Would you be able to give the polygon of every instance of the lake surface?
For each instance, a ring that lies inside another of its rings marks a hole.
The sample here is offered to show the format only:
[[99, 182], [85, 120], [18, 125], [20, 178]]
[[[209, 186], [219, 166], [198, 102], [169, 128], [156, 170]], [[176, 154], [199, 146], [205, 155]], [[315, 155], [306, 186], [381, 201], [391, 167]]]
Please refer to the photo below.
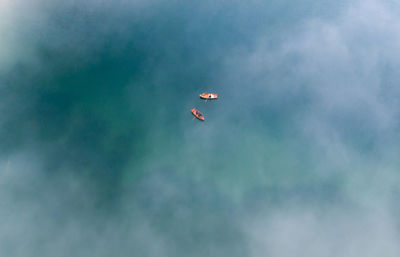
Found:
[[[0, 31], [5, 37], [0, 39], [0, 152], [0, 255], [5, 256], [242, 256], [258, 257], [265, 256], [398, 256], [400, 249], [398, 245], [399, 155], [399, 90], [400, 39], [397, 35], [400, 25], [399, 6], [389, 1], [210, 1], [73, 1], [69, 2], [44, 0], [28, 3], [21, 1], [0, 3]], [[203, 92], [218, 93], [219, 99], [206, 102], [198, 97]], [[205, 122], [192, 118], [191, 108], [196, 108], [204, 114]]]

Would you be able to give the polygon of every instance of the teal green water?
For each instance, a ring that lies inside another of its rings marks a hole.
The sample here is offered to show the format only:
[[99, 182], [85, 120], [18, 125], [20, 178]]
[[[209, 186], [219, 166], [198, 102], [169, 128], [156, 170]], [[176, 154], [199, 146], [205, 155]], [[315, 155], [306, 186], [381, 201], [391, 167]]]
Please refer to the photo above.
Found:
[[[5, 5], [8, 9], [0, 29], [11, 36], [0, 47], [3, 60], [0, 64], [1, 119], [0, 146], [2, 161], [0, 219], [0, 256], [176, 256], [372, 256], [369, 252], [395, 257], [400, 251], [397, 246], [399, 161], [398, 84], [398, 39], [393, 36], [399, 22], [396, 15], [399, 7], [389, 2], [321, 1], [198, 1], [190, 2], [171, 1], [104, 1], [88, 1], [68, 3], [41, 1], [27, 5], [22, 1]], [[202, 92], [217, 92], [219, 100], [205, 102], [198, 97]], [[194, 120], [190, 111], [195, 106], [205, 115], [205, 122]]]

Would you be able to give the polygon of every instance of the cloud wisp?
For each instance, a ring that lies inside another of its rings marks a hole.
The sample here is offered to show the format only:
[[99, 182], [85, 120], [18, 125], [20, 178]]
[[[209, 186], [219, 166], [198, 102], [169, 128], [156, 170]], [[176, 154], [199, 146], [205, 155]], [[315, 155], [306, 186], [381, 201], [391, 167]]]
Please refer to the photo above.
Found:
[[[43, 0], [27, 5], [21, 1], [2, 1], [0, 31], [7, 36], [0, 39], [1, 142], [0, 187], [0, 256], [249, 256], [253, 257], [270, 256], [398, 256], [400, 252], [396, 202], [398, 198], [399, 108], [398, 71], [400, 47], [398, 5], [383, 1], [341, 1], [336, 4], [308, 1], [252, 1], [248, 2], [198, 1], [187, 3], [176, 1], [75, 1], [54, 3]], [[186, 110], [198, 104], [206, 114], [207, 123], [191, 123]], [[194, 99], [201, 91], [218, 90], [222, 99], [206, 104]]]

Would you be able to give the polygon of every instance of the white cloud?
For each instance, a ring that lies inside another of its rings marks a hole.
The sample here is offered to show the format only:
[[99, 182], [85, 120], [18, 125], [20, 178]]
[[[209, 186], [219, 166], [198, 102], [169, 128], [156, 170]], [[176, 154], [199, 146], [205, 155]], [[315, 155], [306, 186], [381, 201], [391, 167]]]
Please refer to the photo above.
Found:
[[[228, 59], [228, 67], [235, 69], [235, 78], [247, 77], [244, 81], [255, 94], [268, 95], [282, 99], [285, 95], [293, 99], [300, 98], [302, 93], [308, 94], [305, 106], [293, 109], [292, 129], [299, 129], [308, 142], [304, 147], [313, 157], [318, 180], [337, 175], [343, 185], [340, 189], [347, 203], [331, 203], [324, 207], [313, 204], [301, 206], [289, 203], [283, 207], [266, 210], [262, 218], [255, 218], [252, 214], [243, 227], [248, 232], [250, 248], [254, 257], [269, 256], [305, 256], [309, 257], [342, 256], [399, 256], [400, 250], [398, 243], [399, 238], [397, 222], [393, 213], [394, 193], [398, 187], [398, 163], [396, 155], [399, 151], [398, 145], [399, 105], [400, 90], [396, 83], [400, 74], [396, 70], [400, 63], [400, 29], [399, 6], [381, 1], [358, 1], [349, 6], [346, 12], [333, 19], [311, 19], [299, 25], [293, 34], [287, 35], [278, 47], [272, 48], [268, 35], [261, 36], [255, 47], [244, 50]], [[284, 69], [287, 73], [280, 78], [266, 75]]]
[[348, 210], [340, 210], [332, 208], [325, 212], [308, 209], [297, 208], [277, 210], [264, 219], [251, 220], [246, 226], [249, 237], [249, 241], [252, 257], [272, 256], [291, 257], [305, 256], [312, 257], [347, 256], [351, 257], [364, 256], [369, 257], [382, 256], [394, 257], [399, 255], [400, 249], [398, 245], [398, 232], [394, 226], [395, 219], [387, 214], [384, 210], [374, 211], [370, 210], [356, 211], [348, 209]]
[[[223, 111], [225, 117], [201, 131], [220, 129], [227, 142], [235, 141], [248, 124], [238, 122], [241, 130], [224, 127], [239, 109], [242, 120], [250, 121], [255, 117], [251, 107], [271, 106], [280, 111], [276, 103], [302, 99], [305, 94], [304, 105], [279, 113], [287, 116], [290, 129], [298, 133], [309, 142], [302, 151], [310, 153], [318, 181], [334, 176], [343, 181], [342, 193], [353, 206], [344, 204], [328, 205], [324, 212], [314, 205], [300, 207], [288, 204], [285, 208], [275, 207], [271, 210], [266, 210], [259, 218], [247, 213], [248, 223], [243, 225], [253, 257], [266, 256], [319, 256], [399, 256], [400, 250], [397, 245], [398, 235], [391, 208], [393, 193], [398, 184], [396, 155], [398, 148], [395, 141], [390, 140], [392, 136], [397, 139], [400, 89], [395, 85], [400, 59], [400, 19], [395, 6], [377, 1], [366, 1], [351, 5], [345, 13], [331, 20], [311, 19], [282, 34], [278, 45], [271, 39], [271, 35], [260, 35], [255, 45], [243, 45], [233, 50], [232, 55], [226, 58], [226, 74], [219, 80], [229, 86], [231, 100], [226, 97], [223, 101], [233, 101], [235, 109]], [[91, 220], [90, 213], [81, 220], [76, 212], [62, 227], [54, 227], [54, 223], [48, 224], [39, 217], [53, 218], [52, 213], [60, 209], [70, 214], [59, 201], [77, 199], [80, 204], [95, 209], [87, 192], [88, 188], [84, 181], [71, 176], [55, 182], [55, 186], [49, 186], [40, 170], [40, 160], [30, 159], [31, 154], [21, 151], [20, 156], [4, 161], [0, 167], [3, 171], [0, 175], [0, 200], [7, 208], [0, 209], [0, 241], [17, 251], [15, 256], [25, 255], [40, 238], [48, 240], [55, 235], [55, 245], [45, 244], [50, 256], [63, 256], [62, 252], [69, 252], [72, 246], [80, 246], [86, 254], [100, 256], [108, 251], [104, 246], [112, 236], [126, 235], [144, 244], [149, 256], [159, 256], [168, 246], [168, 240], [151, 229], [145, 216], [139, 219], [145, 223], [130, 235], [136, 224], [130, 223], [130, 213], [118, 213], [126, 222], [119, 223], [116, 217], [102, 224], [101, 235], [97, 236], [99, 219]], [[29, 35], [45, 26], [61, 34], [58, 27], [52, 27], [43, 11], [46, 5], [27, 4], [22, 1], [1, 1], [0, 6], [0, 33], [7, 36], [0, 38], [0, 68], [9, 67], [22, 59], [27, 60], [32, 53], [36, 38]], [[256, 173], [267, 180], [264, 167], [279, 158], [278, 143], [271, 139], [271, 147], [265, 147], [264, 130], [257, 128], [253, 136], [244, 135], [240, 138], [253, 148], [256, 142], [261, 156], [254, 157], [250, 147], [228, 156], [230, 160], [247, 155], [248, 162], [257, 161]], [[373, 154], [364, 154], [362, 147], [355, 146], [353, 135], [367, 141], [371, 135]], [[25, 198], [19, 202], [21, 194], [25, 196], [32, 186], [44, 187], [39, 199]], [[173, 203], [177, 194], [176, 184], [167, 185], [160, 192]], [[113, 5], [111, 1], [85, 1], [84, 6], [89, 10]], [[227, 187], [243, 190], [237, 185], [251, 175], [251, 170], [240, 178], [232, 176]], [[144, 1], [136, 1], [136, 14], [146, 11], [151, 12], [153, 5]], [[210, 137], [205, 136], [204, 145], [210, 145], [220, 134]], [[34, 242], [21, 248], [17, 247], [21, 240]], [[91, 238], [89, 247], [78, 244], [86, 238]], [[129, 240], [124, 244], [113, 244], [128, 249]], [[64, 3], [68, 8], [81, 1]], [[277, 162], [276, 167], [294, 167]], [[264, 161], [264, 153], [271, 153], [268, 161]], [[160, 188], [162, 181], [148, 187]], [[129, 5], [129, 1], [120, 1], [119, 6]], [[198, 131], [183, 135], [188, 139]], [[89, 48], [81, 47], [84, 54], [93, 45], [89, 44]], [[221, 148], [221, 152], [230, 151], [229, 146]], [[0, 253], [11, 253], [0, 247]], [[118, 11], [111, 16], [117, 19]], [[182, 152], [192, 152], [183, 147]], [[181, 212], [191, 212], [188, 207]], [[59, 41], [49, 42], [57, 46]], [[235, 147], [246, 145], [239, 142]], [[193, 173], [189, 164], [187, 169]], [[204, 174], [200, 167], [198, 173]]]

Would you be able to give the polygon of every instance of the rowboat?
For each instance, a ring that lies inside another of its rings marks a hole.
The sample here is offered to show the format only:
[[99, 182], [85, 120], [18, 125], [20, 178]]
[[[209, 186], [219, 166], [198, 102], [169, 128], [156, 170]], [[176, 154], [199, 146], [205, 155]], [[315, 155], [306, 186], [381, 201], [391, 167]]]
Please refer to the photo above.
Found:
[[194, 108], [192, 109], [191, 110], [192, 114], [197, 118], [200, 120], [204, 121], [204, 117], [202, 113], [195, 108]]
[[200, 98], [208, 100], [216, 99], [218, 98], [218, 94], [210, 93], [202, 93], [201, 95], [200, 93]]

